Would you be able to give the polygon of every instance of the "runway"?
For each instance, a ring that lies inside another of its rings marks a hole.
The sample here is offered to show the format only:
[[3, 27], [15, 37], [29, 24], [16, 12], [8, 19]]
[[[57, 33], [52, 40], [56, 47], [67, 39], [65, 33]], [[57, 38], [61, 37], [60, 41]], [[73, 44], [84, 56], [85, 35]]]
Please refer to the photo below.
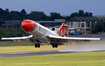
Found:
[[65, 52], [67, 51], [62, 52], [58, 50], [52, 50], [50, 51], [37, 51], [25, 52], [19, 52], [7, 53], [0, 53], [0, 58], [9, 57], [13, 57], [26, 56], [31, 56], [44, 55], [49, 55], [52, 54], [50, 55], [55, 54], [59, 54], [70, 53], [74, 53], [74, 51], [69, 51]]
[[65, 51], [59, 50], [52, 50], [50, 51], [38, 51], [24, 52], [20, 52], [6, 53], [0, 53], [0, 58], [11, 57], [17, 57], [28, 56], [32, 56], [45, 55], [50, 55], [57, 54], [61, 54], [74, 53], [87, 52], [104, 52], [105, 50], [101, 50], [87, 51], [67, 51], [63, 50]]

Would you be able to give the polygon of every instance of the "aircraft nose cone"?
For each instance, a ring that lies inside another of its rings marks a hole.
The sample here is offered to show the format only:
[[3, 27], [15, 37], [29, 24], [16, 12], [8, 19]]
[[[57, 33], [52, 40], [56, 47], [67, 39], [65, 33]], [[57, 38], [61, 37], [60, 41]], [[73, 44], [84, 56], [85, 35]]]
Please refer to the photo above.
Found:
[[30, 20], [24, 20], [22, 23], [22, 27], [24, 31], [29, 31], [33, 30], [36, 26], [36, 22], [34, 22]]

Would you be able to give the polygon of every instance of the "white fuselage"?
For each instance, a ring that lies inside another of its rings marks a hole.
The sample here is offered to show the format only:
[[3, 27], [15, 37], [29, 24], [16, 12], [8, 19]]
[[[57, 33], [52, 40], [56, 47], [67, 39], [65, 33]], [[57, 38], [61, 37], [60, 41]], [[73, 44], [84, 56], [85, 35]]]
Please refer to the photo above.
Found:
[[36, 27], [31, 31], [28, 32], [29, 34], [34, 35], [35, 39], [39, 40], [39, 41], [44, 43], [48, 43], [48, 39], [44, 36], [47, 35], [52, 35], [59, 36], [56, 32], [52, 31], [49, 29], [43, 26], [38, 23], [37, 23]]

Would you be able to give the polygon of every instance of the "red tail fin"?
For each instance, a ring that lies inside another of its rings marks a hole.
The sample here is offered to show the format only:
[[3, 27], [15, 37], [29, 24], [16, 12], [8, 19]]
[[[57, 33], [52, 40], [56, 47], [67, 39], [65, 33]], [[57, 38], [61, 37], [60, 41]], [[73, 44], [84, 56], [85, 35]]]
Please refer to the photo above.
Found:
[[59, 30], [58, 35], [61, 36], [61, 35], [65, 35], [66, 31], [68, 28], [69, 27], [64, 26], [67, 24], [62, 23], [62, 24]]

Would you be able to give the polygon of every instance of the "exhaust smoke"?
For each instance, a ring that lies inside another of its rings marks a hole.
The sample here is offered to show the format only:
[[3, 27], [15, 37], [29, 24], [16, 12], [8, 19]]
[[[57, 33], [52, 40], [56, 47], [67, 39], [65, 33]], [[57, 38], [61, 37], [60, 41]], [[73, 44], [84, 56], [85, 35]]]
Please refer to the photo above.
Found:
[[64, 48], [59, 50], [61, 52], [67, 52], [71, 51], [78, 52], [83, 52], [96, 51], [104, 51], [105, 49], [105, 39], [98, 41], [85, 41], [87, 42], [83, 41], [77, 41], [73, 43], [76, 43], [72, 45], [72, 44], [69, 45]]

